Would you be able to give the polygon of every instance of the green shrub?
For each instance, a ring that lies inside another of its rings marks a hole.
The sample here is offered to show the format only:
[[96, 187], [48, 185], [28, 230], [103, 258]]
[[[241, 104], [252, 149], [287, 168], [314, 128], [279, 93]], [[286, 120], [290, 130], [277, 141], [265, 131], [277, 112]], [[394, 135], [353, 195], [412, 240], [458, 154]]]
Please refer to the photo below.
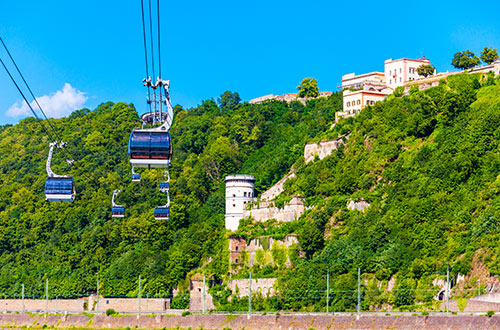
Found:
[[193, 314], [189, 311], [185, 311], [180, 315], [183, 317]]
[[113, 315], [118, 313], [113, 309], [107, 309], [105, 313], [106, 313], [107, 316]]
[[488, 317], [492, 317], [495, 313], [494, 311], [490, 310], [489, 311], [488, 310], [486, 314]]
[[422, 311], [421, 315], [424, 316], [428, 316], [429, 314], [429, 312], [427, 311]]

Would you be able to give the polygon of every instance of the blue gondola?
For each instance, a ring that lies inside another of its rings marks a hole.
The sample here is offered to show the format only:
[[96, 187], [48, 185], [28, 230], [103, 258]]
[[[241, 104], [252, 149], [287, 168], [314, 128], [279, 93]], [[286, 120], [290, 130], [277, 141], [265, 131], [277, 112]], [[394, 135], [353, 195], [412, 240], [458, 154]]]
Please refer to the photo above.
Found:
[[140, 174], [133, 173], [132, 176], [132, 181], [135, 182], [139, 182], [141, 181], [141, 177]]
[[169, 192], [169, 182], [160, 182], [159, 187], [159, 191], [163, 193], [167, 192], [168, 190]]
[[163, 207], [155, 207], [154, 212], [154, 216], [155, 220], [168, 220], [169, 218], [169, 207], [165, 206], [161, 206]]
[[68, 202], [73, 202], [75, 198], [75, 183], [73, 177], [69, 176], [65, 176], [63, 177], [48, 177], [45, 184], [45, 196], [47, 201], [53, 202], [57, 201]]
[[[64, 148], [66, 146], [66, 142], [59, 142], [61, 143], [56, 142], [50, 143], [50, 147], [48, 156], [46, 164], [46, 169], [48, 177], [45, 184], [45, 197], [47, 201], [54, 202], [73, 202], [76, 195], [75, 184], [74, 180], [72, 176], [66, 176], [58, 175], [53, 172], [51, 168], [51, 162], [53, 154], [54, 148], [56, 147], [60, 149]], [[70, 165], [73, 161], [71, 160], [66, 160]]]
[[111, 210], [113, 219], [114, 218], [121, 218], [125, 216], [125, 208], [124, 206], [115, 204], [115, 199], [117, 195], [122, 191], [120, 190], [115, 190], [113, 191], [112, 200], [112, 210]]
[[169, 132], [156, 129], [134, 129], [130, 135], [128, 149], [130, 162], [133, 167], [160, 168], [168, 168], [170, 165], [170, 161], [172, 154], [172, 150], [171, 137]]
[[123, 206], [113, 206], [112, 209], [112, 217], [124, 217], [125, 215], [125, 207]]

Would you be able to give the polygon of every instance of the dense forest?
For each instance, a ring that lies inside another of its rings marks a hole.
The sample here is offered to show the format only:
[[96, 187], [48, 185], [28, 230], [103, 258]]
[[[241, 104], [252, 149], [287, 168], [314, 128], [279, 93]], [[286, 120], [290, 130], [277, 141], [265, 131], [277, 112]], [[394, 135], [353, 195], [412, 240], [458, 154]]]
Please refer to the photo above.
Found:
[[[28, 295], [42, 295], [48, 277], [50, 294], [61, 297], [95, 292], [96, 282], [100, 277], [100, 292], [106, 295], [135, 295], [137, 291], [138, 276], [142, 275], [143, 293], [158, 296], [166, 296], [185, 278], [187, 273], [211, 258], [210, 268], [213, 274], [227, 274], [228, 261], [225, 255], [224, 198], [224, 175], [242, 172], [255, 175], [257, 192], [264, 189], [279, 179], [302, 154], [304, 144], [313, 137], [328, 129], [341, 102], [340, 93], [328, 99], [311, 100], [306, 107], [297, 101], [290, 105], [279, 102], [258, 105], [241, 103], [237, 93], [225, 92], [217, 101], [207, 100], [195, 108], [186, 110], [176, 105], [174, 125], [171, 130], [174, 148], [171, 174], [171, 221], [157, 221], [153, 220], [153, 207], [165, 204], [165, 197], [157, 188], [164, 175], [160, 170], [143, 170], [141, 183], [131, 182], [127, 151], [128, 138], [131, 130], [139, 125], [139, 117], [133, 105], [122, 103], [104, 103], [94, 110], [83, 109], [72, 113], [69, 117], [51, 121], [62, 139], [68, 142], [67, 150], [75, 159], [74, 166], [68, 167], [63, 154], [55, 150], [52, 167], [57, 174], [71, 174], [76, 180], [77, 198], [73, 204], [44, 202], [45, 164], [50, 141], [35, 118], [28, 118], [11, 127], [7, 126], [0, 130], [0, 244], [1, 248], [0, 293], [9, 296], [19, 295], [23, 283]], [[116, 202], [126, 206], [126, 218], [110, 218], [112, 189], [121, 189]]]
[[[187, 274], [199, 271], [222, 283], [230, 270], [224, 216], [224, 175], [238, 173], [255, 175], [257, 195], [283, 177], [293, 167], [297, 176], [286, 183], [285, 190], [275, 201], [279, 206], [296, 194], [304, 195], [310, 209], [297, 221], [285, 224], [242, 221], [238, 234], [248, 238], [265, 235], [281, 238], [288, 234], [296, 233], [300, 244], [286, 251], [293, 267], [285, 268], [282, 263], [257, 263], [252, 269], [242, 264], [235, 275], [278, 276], [279, 298], [255, 300], [258, 309], [323, 309], [310, 293], [324, 289], [327, 269], [331, 277], [331, 288], [339, 290], [355, 290], [357, 269], [361, 268], [364, 277], [380, 281], [397, 278], [396, 287], [411, 290], [431, 287], [432, 278], [450, 268], [453, 276], [470, 273], [473, 258], [479, 254], [491, 274], [499, 274], [500, 182], [500, 82], [491, 75], [460, 74], [441, 81], [439, 86], [421, 91], [413, 87], [408, 94], [396, 93], [383, 102], [367, 107], [355, 118], [344, 119], [334, 125], [335, 113], [343, 107], [341, 91], [327, 98], [310, 99], [306, 103], [270, 101], [260, 104], [241, 103], [237, 93], [227, 92], [192, 109], [176, 106], [172, 135], [174, 148], [171, 175], [171, 221], [153, 220], [153, 208], [166, 202], [157, 188], [163, 174], [158, 170], [143, 170], [141, 183], [131, 182], [127, 151], [128, 135], [140, 122], [134, 105], [105, 103], [92, 111], [85, 109], [73, 112], [69, 117], [53, 121], [75, 159], [75, 165], [69, 168], [62, 154], [55, 152], [53, 169], [57, 173], [74, 175], [77, 185], [77, 200], [71, 204], [44, 202], [45, 163], [49, 141], [34, 118], [25, 119], [15, 126], [0, 128], [0, 289], [5, 296], [19, 295], [21, 284], [25, 284], [27, 294], [42, 295], [47, 277], [51, 293], [61, 296], [94, 292], [97, 278], [103, 295], [136, 295], [138, 275], [143, 277], [144, 293], [165, 297], [175, 288], [185, 289]], [[304, 164], [304, 143], [344, 137], [345, 145], [324, 159]], [[370, 296], [368, 289], [378, 290], [370, 281], [363, 289], [364, 308], [385, 303], [407, 305], [431, 300], [433, 295]], [[235, 299], [228, 303], [228, 292], [221, 284], [211, 289], [219, 308], [236, 308], [246, 302]], [[110, 211], [112, 189], [122, 189], [117, 202], [126, 206], [126, 218], [111, 218]], [[353, 294], [331, 299], [335, 310], [350, 310], [356, 305]], [[346, 206], [350, 199], [368, 201], [371, 205], [365, 212], [349, 211]]]

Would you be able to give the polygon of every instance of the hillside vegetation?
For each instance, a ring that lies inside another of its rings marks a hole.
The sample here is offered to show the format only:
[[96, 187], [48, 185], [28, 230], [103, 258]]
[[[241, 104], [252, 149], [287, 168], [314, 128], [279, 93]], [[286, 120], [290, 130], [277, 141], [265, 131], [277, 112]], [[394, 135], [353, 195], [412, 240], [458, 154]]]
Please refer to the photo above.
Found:
[[[26, 295], [43, 295], [45, 279], [49, 278], [49, 293], [60, 297], [95, 292], [97, 277], [100, 277], [100, 292], [106, 295], [137, 295], [138, 275], [142, 276], [143, 294], [166, 296], [192, 270], [211, 257], [210, 271], [219, 276], [226, 274], [229, 267], [226, 252], [224, 217], [224, 175], [243, 172], [257, 176], [256, 190], [261, 190], [278, 180], [302, 153], [304, 143], [328, 128], [341, 101], [340, 94], [327, 99], [312, 100], [306, 107], [297, 101], [290, 105], [279, 102], [259, 105], [234, 103], [235, 95], [227, 91], [217, 103], [212, 100], [205, 101], [197, 108], [186, 110], [176, 106], [174, 124], [171, 130], [174, 148], [171, 175], [171, 221], [157, 221], [153, 220], [153, 207], [165, 204], [165, 195], [158, 192], [158, 184], [164, 175], [158, 170], [149, 170], [142, 173], [143, 180], [139, 183], [131, 183], [127, 151], [128, 138], [131, 130], [140, 123], [133, 105], [105, 103], [92, 112], [86, 109], [76, 111], [69, 117], [53, 121], [53, 125], [59, 129], [61, 138], [69, 142], [67, 150], [75, 157], [75, 165], [69, 169], [61, 152], [55, 151], [53, 169], [57, 174], [72, 174], [76, 180], [77, 200], [71, 204], [44, 202], [45, 164], [50, 141], [34, 118], [29, 118], [12, 127], [3, 127], [0, 133], [0, 292], [7, 296], [21, 295], [21, 284], [26, 284]], [[116, 202], [126, 206], [126, 218], [110, 218], [112, 189], [123, 189]]]
[[[71, 205], [43, 202], [44, 167], [49, 142], [33, 118], [25, 119], [17, 125], [0, 130], [0, 247], [0, 289], [7, 295], [17, 295], [23, 282], [28, 294], [41, 294], [48, 277], [52, 294], [93, 293], [98, 275], [101, 282], [101, 292], [106, 295], [135, 295], [139, 273], [143, 277], [144, 293], [163, 297], [177, 287], [184, 288], [187, 273], [198, 271], [211, 276], [220, 284], [231, 268], [242, 278], [250, 271], [257, 276], [279, 276], [280, 297], [254, 299], [256, 309], [302, 309], [321, 310], [325, 304], [311, 293], [325, 290], [327, 269], [330, 273], [330, 288], [348, 293], [331, 297], [332, 310], [351, 310], [355, 307], [357, 267], [370, 280], [363, 287], [363, 309], [388, 303], [399, 306], [432, 301], [432, 294], [426, 293], [437, 274], [443, 274], [449, 264], [453, 276], [470, 273], [473, 258], [479, 256], [491, 274], [499, 274], [500, 182], [500, 83], [491, 76], [461, 74], [449, 77], [438, 86], [424, 91], [411, 90], [410, 95], [399, 97], [391, 96], [385, 101], [366, 108], [357, 117], [344, 120], [332, 127], [335, 112], [341, 108], [341, 92], [329, 97], [309, 100], [307, 104], [272, 101], [261, 104], [240, 104], [235, 94], [226, 91], [218, 101], [208, 100], [188, 111], [177, 105], [172, 133], [174, 146], [173, 167], [171, 171], [172, 203], [170, 221], [154, 221], [152, 214], [154, 206], [164, 204], [164, 197], [157, 189], [163, 173], [154, 170], [144, 171], [141, 184], [131, 183], [127, 154], [128, 134], [139, 121], [133, 105], [104, 103], [93, 111], [81, 110], [55, 122], [78, 165], [68, 168], [61, 154], [55, 154], [54, 172], [72, 174], [77, 182], [78, 199]], [[279, 206], [296, 194], [304, 195], [310, 208], [298, 221], [282, 225], [271, 222], [259, 224], [247, 219], [242, 221], [238, 234], [248, 238], [266, 234], [279, 238], [291, 233], [298, 234], [299, 244], [285, 251], [294, 267], [286, 269], [282, 262], [270, 263], [263, 258], [250, 269], [248, 264], [229, 265], [224, 216], [224, 176], [237, 172], [256, 176], [256, 192], [260, 193], [284, 176], [293, 165], [297, 176], [285, 183], [285, 191], [276, 199]], [[347, 136], [345, 145], [325, 159], [305, 164], [302, 151], [306, 142]], [[230, 304], [223, 284], [211, 290], [218, 308], [246, 309], [244, 300], [232, 299]], [[421, 294], [383, 295], [374, 281], [386, 281], [396, 277], [396, 288], [403, 290], [423, 290]], [[115, 188], [123, 189], [117, 202], [127, 206], [125, 219], [111, 219], [110, 214], [110, 195]], [[347, 201], [362, 199], [372, 204], [364, 213], [347, 209]]]

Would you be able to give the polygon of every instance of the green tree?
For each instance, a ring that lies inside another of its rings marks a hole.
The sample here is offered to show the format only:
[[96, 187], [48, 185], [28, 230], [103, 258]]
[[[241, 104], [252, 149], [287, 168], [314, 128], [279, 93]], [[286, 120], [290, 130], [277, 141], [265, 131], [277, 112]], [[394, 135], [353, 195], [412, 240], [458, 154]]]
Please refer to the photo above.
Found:
[[455, 53], [451, 63], [454, 67], [460, 69], [464, 69], [464, 70], [472, 68], [478, 65], [479, 63], [479, 59], [473, 52], [466, 50], [468, 51], [459, 52]]
[[484, 49], [481, 54], [481, 60], [486, 63], [489, 64], [493, 63], [499, 56], [496, 48], [488, 47], [484, 47]]
[[236, 92], [234, 93], [230, 91], [225, 91], [218, 99], [217, 101], [222, 111], [230, 111], [234, 109], [240, 104], [241, 100], [240, 95]]
[[417, 71], [418, 75], [422, 76], [427, 77], [433, 74], [434, 74], [435, 70], [435, 66], [434, 66], [430, 64], [424, 64], [420, 66], [419, 66], [416, 71]]
[[319, 96], [319, 89], [317, 85], [317, 80], [314, 78], [304, 78], [300, 84], [297, 88], [299, 90], [298, 97], [301, 98], [309, 97], [314, 98], [318, 96]]

